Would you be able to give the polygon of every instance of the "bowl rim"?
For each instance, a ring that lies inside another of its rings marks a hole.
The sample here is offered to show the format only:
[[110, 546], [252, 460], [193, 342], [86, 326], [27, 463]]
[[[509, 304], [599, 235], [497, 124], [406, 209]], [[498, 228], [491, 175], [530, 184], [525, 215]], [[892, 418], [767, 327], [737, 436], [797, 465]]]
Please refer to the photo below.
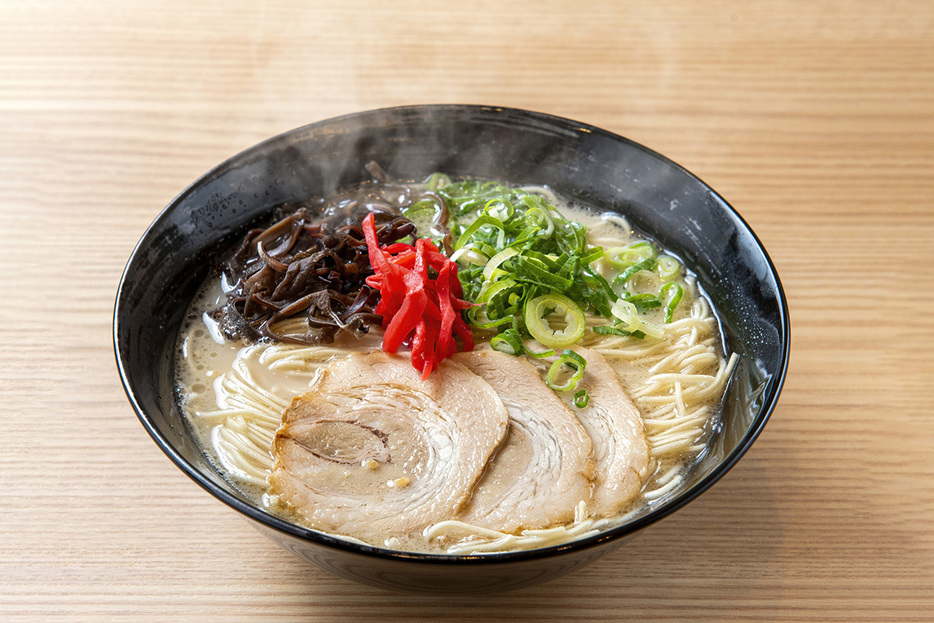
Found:
[[[210, 169], [188, 185], [166, 205], [146, 228], [130, 255], [122, 272], [115, 298], [113, 318], [113, 347], [119, 376], [128, 400], [145, 430], [164, 454], [187, 476], [214, 497], [246, 517], [271, 529], [314, 544], [368, 557], [441, 565], [489, 565], [549, 558], [573, 551], [582, 551], [625, 538], [670, 515], [694, 500], [720, 480], [745, 454], [761, 433], [776, 407], [788, 370], [791, 342], [791, 326], [788, 302], [775, 265], [758, 236], [736, 209], [709, 185], [686, 168], [654, 150], [621, 135], [590, 124], [551, 114], [516, 108], [475, 104], [422, 104], [379, 108], [354, 112], [313, 122], [282, 132], [241, 150]], [[403, 115], [407, 113], [457, 114], [470, 111], [524, 116], [566, 132], [593, 134], [631, 146], [696, 180], [737, 220], [751, 237], [773, 280], [780, 319], [780, 351], [778, 368], [767, 382], [761, 406], [756, 416], [732, 451], [709, 472], [691, 487], [660, 507], [624, 523], [590, 536], [555, 545], [532, 549], [480, 554], [444, 554], [400, 551], [357, 543], [291, 523], [240, 499], [221, 488], [185, 459], [159, 431], [137, 399], [120, 352], [119, 327], [121, 313], [120, 302], [134, 263], [145, 247], [157, 224], [200, 185], [247, 157], [283, 140], [333, 124], [379, 115]]]

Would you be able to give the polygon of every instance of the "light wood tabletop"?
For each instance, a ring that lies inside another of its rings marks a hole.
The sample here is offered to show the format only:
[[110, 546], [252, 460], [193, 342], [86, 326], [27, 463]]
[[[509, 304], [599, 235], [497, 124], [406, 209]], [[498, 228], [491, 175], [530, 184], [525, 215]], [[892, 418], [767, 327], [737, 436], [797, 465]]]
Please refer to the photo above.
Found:
[[[934, 615], [934, 276], [934, 3], [922, 1], [618, 2], [241, 2], [66, 2], [7, 0], [0, 4], [0, 312], [7, 333], [0, 348], [0, 619], [8, 621], [147, 620], [609, 620], [930, 621]], [[691, 170], [725, 197], [757, 232], [780, 273], [792, 310], [792, 358], [785, 389], [769, 424], [744, 459], [706, 494], [584, 570], [540, 586], [465, 599], [392, 594], [333, 576], [279, 548], [182, 474], [151, 441], [128, 404], [114, 364], [111, 327], [115, 292], [127, 258], [146, 227], [171, 199], [210, 167], [268, 137], [311, 122], [361, 110], [421, 103], [477, 103], [537, 110], [600, 126], [655, 149]]]

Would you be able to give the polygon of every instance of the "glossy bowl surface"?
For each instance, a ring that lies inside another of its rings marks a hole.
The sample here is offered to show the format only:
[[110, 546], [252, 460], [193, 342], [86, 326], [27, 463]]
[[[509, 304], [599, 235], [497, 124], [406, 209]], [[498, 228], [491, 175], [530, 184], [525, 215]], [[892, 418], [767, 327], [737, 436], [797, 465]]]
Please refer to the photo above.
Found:
[[[690, 502], [723, 476], [749, 448], [771, 415], [782, 386], [789, 358], [790, 324], [786, 300], [775, 268], [753, 231], [724, 199], [684, 168], [645, 147], [599, 128], [541, 113], [487, 106], [439, 105], [374, 110], [315, 123], [269, 139], [225, 161], [193, 183], [166, 207], [144, 234], [128, 262], [117, 295], [114, 318], [114, 342], [118, 368], [131, 405], [156, 444], [187, 475], [214, 496], [246, 517], [264, 534], [301, 557], [342, 576], [391, 590], [462, 593], [514, 588], [553, 579], [582, 566], [619, 547], [625, 539]], [[489, 556], [449, 556], [410, 554], [357, 545], [299, 527], [261, 510], [219, 474], [198, 447], [179, 409], [174, 388], [174, 347], [187, 306], [215, 258], [275, 205], [323, 194], [369, 179], [363, 165], [376, 160], [394, 179], [419, 180], [433, 172], [547, 186], [602, 210], [618, 211], [634, 226], [680, 256], [695, 273], [716, 307], [726, 338], [726, 348], [742, 356], [725, 397], [722, 422], [711, 453], [695, 468], [689, 486], [667, 504], [625, 525], [590, 538], [555, 547]]]

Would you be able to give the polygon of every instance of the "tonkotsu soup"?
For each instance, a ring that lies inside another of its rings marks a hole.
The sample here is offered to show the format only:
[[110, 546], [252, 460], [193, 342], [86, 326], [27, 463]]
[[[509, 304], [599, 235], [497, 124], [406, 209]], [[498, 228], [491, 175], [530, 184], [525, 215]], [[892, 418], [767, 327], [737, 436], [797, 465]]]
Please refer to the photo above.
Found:
[[719, 420], [720, 403], [737, 359], [724, 353], [718, 322], [710, 303], [680, 259], [631, 229], [622, 217], [565, 200], [544, 186], [520, 187], [436, 174], [419, 183], [394, 183], [373, 166], [374, 180], [329, 197], [280, 206], [267, 225], [250, 232], [209, 277], [192, 303], [178, 345], [177, 384], [180, 403], [205, 452], [225, 478], [268, 511], [297, 524], [349, 540], [396, 550], [450, 554], [479, 554], [549, 546], [591, 535], [644, 514], [679, 492], [691, 470], [708, 451]]

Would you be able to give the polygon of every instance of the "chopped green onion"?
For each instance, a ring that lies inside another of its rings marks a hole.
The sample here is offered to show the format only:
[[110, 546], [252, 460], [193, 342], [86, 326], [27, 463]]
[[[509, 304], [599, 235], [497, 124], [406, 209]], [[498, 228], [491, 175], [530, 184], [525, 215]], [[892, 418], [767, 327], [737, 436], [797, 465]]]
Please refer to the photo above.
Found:
[[662, 256], [657, 259], [657, 270], [662, 280], [667, 281], [672, 281], [680, 276], [682, 269], [681, 263], [675, 258], [668, 256]]
[[535, 227], [540, 231], [539, 235], [544, 238], [548, 238], [552, 236], [555, 230], [555, 224], [548, 208], [547, 208], [543, 198], [533, 195], [524, 195], [521, 200], [524, 205], [528, 208], [525, 214], [525, 218], [531, 227]]
[[503, 278], [496, 282], [484, 281], [478, 294], [476, 302], [481, 303], [489, 303], [498, 297], [504, 296], [518, 288], [522, 287], [515, 279], [509, 278]]
[[[553, 356], [529, 351], [524, 347], [530, 336], [548, 349], [568, 348], [585, 334], [586, 314], [594, 314], [615, 323], [593, 328], [597, 334], [663, 338], [664, 329], [643, 319], [640, 314], [662, 307], [668, 323], [683, 294], [675, 285], [685, 269], [676, 258], [660, 254], [659, 248], [647, 240], [625, 246], [606, 248], [589, 246], [586, 226], [565, 216], [552, 205], [550, 196], [494, 182], [471, 180], [452, 182], [444, 175], [429, 176], [426, 185], [444, 199], [450, 216], [449, 227], [455, 242], [453, 257], [458, 263], [464, 298], [479, 305], [465, 311], [471, 326], [500, 333], [493, 339], [498, 350], [536, 356]], [[413, 206], [424, 211], [438, 208], [427, 198]], [[612, 284], [600, 272], [612, 268]]]
[[653, 258], [646, 258], [630, 266], [622, 273], [615, 278], [614, 283], [625, 285], [628, 280], [637, 273], [644, 270], [649, 271], [653, 270], [657, 261]]
[[500, 221], [506, 221], [512, 218], [516, 210], [510, 201], [498, 197], [497, 199], [492, 199], [486, 203], [483, 210], [483, 214], [494, 218]]
[[480, 254], [482, 254], [485, 258], [489, 258], [493, 256], [498, 252], [497, 248], [482, 241], [470, 242], [468, 246], [474, 247]]
[[551, 357], [556, 355], [556, 353], [553, 349], [549, 349], [544, 351], [538, 352], [525, 349], [525, 354], [530, 357], [538, 359]]
[[588, 265], [600, 259], [604, 256], [604, 249], [601, 247], [594, 247], [589, 249], [585, 255], [580, 258], [581, 264], [584, 265]]
[[[570, 391], [575, 389], [578, 383], [583, 376], [586, 365], [586, 360], [574, 351], [570, 350], [565, 350], [551, 366], [546, 375], [546, 384], [551, 388], [557, 391]], [[564, 367], [569, 368], [575, 372], [563, 383], [559, 383], [558, 379], [559, 375], [565, 372]]]
[[521, 337], [518, 331], [514, 329], [509, 329], [493, 337], [490, 341], [490, 345], [493, 349], [504, 352], [511, 355], [521, 355], [525, 349], [522, 342]]
[[614, 247], [608, 250], [605, 255], [608, 262], [612, 267], [620, 270], [624, 270], [645, 260], [654, 260], [657, 255], [656, 249], [651, 243], [645, 242], [639, 242], [626, 247]]
[[468, 263], [484, 267], [489, 260], [489, 258], [473, 248], [472, 246], [468, 245], [454, 251], [449, 258], [455, 262], [460, 260], [463, 258]]
[[573, 221], [564, 220], [564, 226], [556, 230], [556, 240], [561, 250], [577, 256], [583, 255], [587, 246], [586, 233], [586, 229], [583, 224]]
[[[534, 298], [526, 304], [524, 316], [526, 327], [531, 335], [542, 344], [549, 347], [565, 347], [577, 342], [584, 333], [586, 323], [584, 312], [568, 297], [553, 293]], [[552, 328], [547, 317], [555, 313], [563, 317], [565, 327], [558, 329]]]
[[509, 316], [499, 318], [492, 320], [487, 317], [479, 317], [482, 312], [479, 306], [469, 308], [466, 312], [467, 319], [471, 325], [480, 329], [494, 329], [506, 325], [513, 324], [514, 318]]
[[515, 255], [519, 254], [519, 250], [513, 247], [508, 247], [489, 259], [483, 271], [483, 276], [486, 281], [495, 281], [498, 276], [505, 275], [507, 271], [498, 270], [499, 266], [504, 262]]
[[658, 327], [640, 318], [637, 310], [634, 304], [621, 298], [611, 308], [613, 316], [622, 321], [623, 329], [630, 332], [641, 331], [646, 335], [655, 338], [664, 338], [664, 331]]
[[573, 402], [575, 406], [582, 409], [586, 407], [589, 403], [590, 398], [586, 390], [579, 390], [574, 394], [574, 398]]
[[614, 326], [604, 325], [599, 325], [592, 328], [593, 332], [602, 335], [629, 336], [633, 337], [637, 339], [641, 339], [645, 337], [644, 333], [640, 331], [627, 331]]
[[518, 356], [524, 354], [532, 358], [541, 359], [555, 356], [556, 352], [552, 349], [541, 351], [536, 351], [528, 350], [523, 343], [520, 332], [515, 328], [509, 328], [490, 339], [490, 344], [493, 349], [509, 354]]
[[663, 283], [655, 272], [648, 270], [639, 270], [632, 275], [627, 281], [624, 287], [631, 291], [648, 289], [653, 291], [657, 291]]
[[529, 283], [540, 285], [546, 288], [561, 291], [568, 289], [573, 285], [573, 279], [561, 276], [563, 271], [553, 272], [545, 263], [538, 261], [531, 257], [524, 256], [515, 262], [517, 279], [521, 279]]
[[665, 298], [669, 291], [673, 291], [666, 304], [665, 321], [667, 323], [671, 323], [675, 309], [680, 302], [683, 296], [683, 289], [681, 285], [676, 282], [668, 282], [660, 289], [659, 298]]
[[456, 244], [454, 249], [460, 249], [482, 227], [486, 225], [491, 226], [499, 230], [500, 239], [504, 236], [504, 225], [500, 220], [488, 215], [483, 215], [474, 220], [461, 235]]
[[621, 297], [635, 306], [639, 314], [648, 309], [654, 309], [662, 306], [661, 300], [657, 297], [649, 293], [638, 294], [634, 295], [625, 292]]

